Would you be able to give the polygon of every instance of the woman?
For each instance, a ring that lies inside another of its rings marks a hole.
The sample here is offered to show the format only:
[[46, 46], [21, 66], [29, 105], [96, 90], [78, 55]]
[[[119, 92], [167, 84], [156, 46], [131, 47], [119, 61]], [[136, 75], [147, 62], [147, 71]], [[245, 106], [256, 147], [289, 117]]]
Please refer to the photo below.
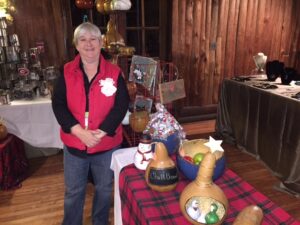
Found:
[[129, 98], [125, 82], [121, 74], [120, 68], [105, 60], [101, 53], [102, 42], [101, 33], [98, 27], [88, 22], [80, 24], [75, 30], [73, 41], [77, 50], [79, 53], [73, 61], [67, 63], [64, 67], [64, 74], [58, 78], [54, 91], [52, 99], [52, 107], [57, 120], [61, 127], [61, 138], [64, 144], [64, 167], [65, 187], [64, 214], [63, 225], [73, 225], [82, 224], [86, 187], [87, 186], [89, 170], [92, 176], [95, 188], [95, 192], [93, 202], [92, 217], [93, 225], [107, 225], [111, 197], [113, 177], [113, 172], [110, 168], [111, 157], [113, 152], [118, 149], [122, 141], [122, 129], [121, 122], [125, 115], [128, 108]]

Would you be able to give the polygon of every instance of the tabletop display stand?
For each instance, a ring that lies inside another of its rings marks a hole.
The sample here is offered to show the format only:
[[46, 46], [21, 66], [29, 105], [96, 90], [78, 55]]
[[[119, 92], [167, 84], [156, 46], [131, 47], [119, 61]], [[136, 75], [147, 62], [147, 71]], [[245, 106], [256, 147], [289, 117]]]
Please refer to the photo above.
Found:
[[[146, 111], [150, 114], [155, 112], [155, 103], [161, 102], [161, 97], [159, 89], [159, 84], [163, 83], [167, 83], [176, 79], [177, 79], [177, 69], [175, 65], [170, 62], [156, 61], [152, 59], [154, 63], [146, 64], [133, 61], [135, 56], [126, 61], [123, 57], [119, 64], [124, 72], [124, 74], [127, 84], [128, 91], [130, 96], [130, 104], [129, 109], [131, 113], [142, 110]], [[132, 129], [132, 125], [124, 125], [124, 136], [127, 143], [127, 147], [137, 146], [139, 142], [140, 136], [142, 135], [142, 131], [137, 132]], [[171, 114], [173, 111], [173, 106], [172, 102], [164, 104], [164, 105]], [[136, 77], [141, 74], [142, 78]]]
[[10, 101], [15, 100], [21, 100], [23, 99], [30, 100], [40, 96], [48, 96], [51, 92], [53, 88], [53, 82], [58, 77], [59, 73], [57, 68], [53, 66], [49, 66], [45, 68], [42, 68], [42, 55], [45, 53], [44, 42], [40, 41], [35, 43], [37, 45], [27, 50], [21, 48], [17, 34], [8, 34], [6, 30], [7, 27], [6, 20], [3, 16], [0, 20], [1, 21], [0, 46], [0, 105], [6, 104], [10, 104]]

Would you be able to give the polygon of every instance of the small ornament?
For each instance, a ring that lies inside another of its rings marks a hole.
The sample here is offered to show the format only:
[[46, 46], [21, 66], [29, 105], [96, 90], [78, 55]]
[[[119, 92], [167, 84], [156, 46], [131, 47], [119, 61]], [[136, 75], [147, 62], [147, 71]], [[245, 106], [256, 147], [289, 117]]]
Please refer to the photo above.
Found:
[[143, 134], [141, 138], [140, 137], [140, 142], [138, 146], [137, 151], [134, 156], [134, 163], [137, 168], [141, 170], [146, 170], [146, 168], [153, 157], [152, 147], [151, 140], [151, 136], [148, 134]]
[[263, 217], [263, 213], [261, 208], [255, 205], [250, 205], [243, 209], [238, 215], [233, 224], [234, 225], [260, 225], [262, 222]]
[[216, 151], [219, 151], [224, 152], [224, 150], [221, 146], [222, 140], [216, 140], [210, 136], [209, 138], [209, 142], [205, 143], [204, 145], [208, 146], [210, 149], [212, 154], [213, 153]]
[[175, 164], [171, 158], [169, 156], [166, 148], [164, 144], [160, 142], [158, 142], [155, 146], [155, 152], [146, 169], [145, 178], [147, 183], [149, 187], [156, 191], [162, 192], [169, 191], [173, 190], [176, 186], [178, 182], [179, 178], [177, 168]]
[[218, 222], [219, 220], [219, 218], [216, 212], [217, 212], [218, 208], [217, 204], [213, 203], [212, 202], [210, 212], [205, 216], [205, 220], [206, 224], [214, 224]]
[[[186, 187], [182, 192], [179, 199], [180, 205], [181, 210], [186, 219], [195, 225], [211, 224], [220, 225], [225, 220], [227, 212], [228, 206], [228, 201], [225, 195], [221, 189], [217, 185], [213, 183], [212, 178], [214, 169], [216, 162], [216, 156], [212, 153], [208, 152], [202, 161], [198, 171], [198, 174], [195, 180], [186, 186]], [[192, 210], [199, 213], [192, 214]]]

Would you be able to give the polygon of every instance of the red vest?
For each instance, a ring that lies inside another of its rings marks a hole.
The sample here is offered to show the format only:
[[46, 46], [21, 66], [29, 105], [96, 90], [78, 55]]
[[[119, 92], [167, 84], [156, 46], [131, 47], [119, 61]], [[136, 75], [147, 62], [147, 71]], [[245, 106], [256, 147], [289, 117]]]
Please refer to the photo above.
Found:
[[[116, 66], [107, 61], [101, 56], [99, 73], [97, 74], [90, 87], [89, 94], [89, 111], [88, 128], [92, 130], [100, 128], [98, 127], [106, 117], [114, 104], [116, 92], [112, 96], [107, 96], [101, 92], [101, 89], [99, 81], [108, 78], [113, 79], [115, 88], [117, 85], [117, 80], [121, 70]], [[78, 54], [74, 60], [68, 63], [64, 67], [64, 74], [66, 85], [67, 104], [70, 111], [79, 122], [82, 127], [85, 127], [85, 117], [86, 97], [84, 85], [83, 73], [80, 68], [80, 57]], [[92, 148], [88, 148], [75, 136], [69, 133], [65, 133], [61, 128], [61, 139], [65, 145], [81, 150], [87, 149], [88, 153], [94, 153], [108, 150], [121, 144], [123, 136], [122, 135], [122, 127], [121, 125], [116, 129], [116, 133], [113, 137], [107, 136], [103, 137], [100, 143]]]

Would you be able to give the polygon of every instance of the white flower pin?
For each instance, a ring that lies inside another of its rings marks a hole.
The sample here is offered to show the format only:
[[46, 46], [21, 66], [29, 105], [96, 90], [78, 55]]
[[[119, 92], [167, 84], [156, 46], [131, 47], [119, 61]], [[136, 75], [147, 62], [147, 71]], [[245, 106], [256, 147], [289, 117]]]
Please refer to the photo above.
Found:
[[117, 89], [114, 85], [115, 82], [114, 82], [112, 78], [107, 78], [104, 80], [99, 80], [99, 85], [101, 88], [101, 92], [106, 96], [111, 96], [115, 93]]
[[209, 139], [209, 141], [203, 144], [209, 147], [212, 153], [216, 152], [214, 151], [219, 151], [224, 152], [224, 150], [221, 146], [222, 140], [216, 140], [210, 136]]

